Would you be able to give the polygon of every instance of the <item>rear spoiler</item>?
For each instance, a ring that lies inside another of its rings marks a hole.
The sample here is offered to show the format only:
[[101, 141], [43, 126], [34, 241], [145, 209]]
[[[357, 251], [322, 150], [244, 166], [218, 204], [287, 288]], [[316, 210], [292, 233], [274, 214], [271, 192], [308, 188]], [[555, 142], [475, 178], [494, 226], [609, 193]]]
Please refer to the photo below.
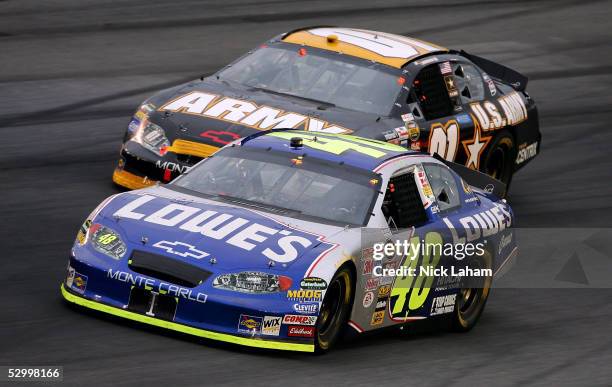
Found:
[[433, 157], [437, 160], [443, 163], [456, 173], [469, 185], [485, 191], [487, 193], [492, 194], [501, 199], [505, 196], [506, 190], [506, 185], [502, 182], [493, 178], [486, 174], [466, 167], [463, 165], [448, 161], [443, 158], [438, 154], [434, 152]]
[[516, 71], [504, 66], [486, 59], [473, 55], [461, 50], [460, 55], [468, 59], [478, 66], [489, 75], [511, 85], [516, 91], [525, 91], [528, 83], [528, 78]]

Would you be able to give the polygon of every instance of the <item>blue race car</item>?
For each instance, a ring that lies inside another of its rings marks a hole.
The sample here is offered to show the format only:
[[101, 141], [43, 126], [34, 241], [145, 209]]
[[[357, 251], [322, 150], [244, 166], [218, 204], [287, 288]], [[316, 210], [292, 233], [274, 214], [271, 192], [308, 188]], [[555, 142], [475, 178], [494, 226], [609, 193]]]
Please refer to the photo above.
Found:
[[516, 253], [511, 208], [500, 196], [505, 190], [503, 184], [481, 173], [433, 156], [384, 142], [352, 136], [279, 129], [259, 133], [231, 143], [167, 185], [158, 185], [109, 197], [89, 215], [79, 231], [69, 258], [67, 277], [60, 287], [63, 297], [71, 303], [132, 320], [201, 337], [255, 347], [312, 352], [327, 352], [344, 332], [360, 333], [390, 326], [403, 326], [419, 319], [446, 319], [455, 330], [468, 331], [475, 325], [484, 308], [494, 274]]

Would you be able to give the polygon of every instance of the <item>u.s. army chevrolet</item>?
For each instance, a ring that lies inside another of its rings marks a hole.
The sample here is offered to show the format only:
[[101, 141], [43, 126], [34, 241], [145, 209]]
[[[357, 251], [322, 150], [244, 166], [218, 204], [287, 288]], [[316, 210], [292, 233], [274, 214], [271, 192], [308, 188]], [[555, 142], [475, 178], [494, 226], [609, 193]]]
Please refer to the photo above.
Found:
[[168, 182], [231, 141], [265, 130], [281, 128], [302, 129], [313, 133], [352, 134], [396, 144], [410, 149], [437, 153], [446, 159], [486, 173], [508, 185], [514, 172], [537, 155], [541, 141], [536, 105], [525, 91], [527, 79], [515, 71], [481, 58], [415, 39], [379, 32], [333, 27], [299, 29], [277, 36], [215, 74], [162, 91], [148, 99], [139, 107], [129, 124], [113, 179], [118, 185], [132, 189], [148, 186], [158, 181]]

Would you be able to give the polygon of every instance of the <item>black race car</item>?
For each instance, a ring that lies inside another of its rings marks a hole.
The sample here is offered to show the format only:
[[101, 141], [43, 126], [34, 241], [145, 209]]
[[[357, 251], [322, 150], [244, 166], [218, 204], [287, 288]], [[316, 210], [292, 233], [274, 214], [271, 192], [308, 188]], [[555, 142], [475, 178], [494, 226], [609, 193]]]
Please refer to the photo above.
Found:
[[451, 50], [415, 39], [380, 32], [334, 27], [313, 27], [295, 30], [275, 37], [216, 73], [157, 93], [139, 107], [128, 126], [118, 165], [113, 174], [113, 182], [130, 190], [159, 182], [167, 182], [230, 142], [262, 130], [277, 128], [296, 128], [316, 132], [351, 134], [387, 141], [412, 149], [436, 153], [444, 158], [487, 173], [508, 185], [514, 173], [538, 154], [541, 141], [536, 104], [526, 92], [527, 78], [513, 70], [463, 51]]

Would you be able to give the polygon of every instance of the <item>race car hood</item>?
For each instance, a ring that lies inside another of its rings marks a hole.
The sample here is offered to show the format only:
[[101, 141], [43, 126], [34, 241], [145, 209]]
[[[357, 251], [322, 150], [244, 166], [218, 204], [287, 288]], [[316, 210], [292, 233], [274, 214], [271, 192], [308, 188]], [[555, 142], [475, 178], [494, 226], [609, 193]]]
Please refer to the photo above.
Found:
[[102, 209], [93, 221], [112, 228], [121, 235], [127, 246], [129, 255], [134, 250], [146, 251], [165, 256], [213, 271], [225, 272], [239, 270], [279, 271], [284, 272], [290, 268], [298, 272], [305, 271], [315, 259], [338, 246], [327, 240], [326, 236], [332, 236], [343, 229], [339, 227], [297, 220], [192, 196], [162, 187], [153, 187], [149, 189], [117, 195]]
[[171, 142], [178, 138], [205, 143], [213, 146], [220, 147], [236, 139], [264, 130], [274, 128], [293, 128], [332, 133], [353, 133], [370, 137], [402, 124], [396, 120], [376, 115], [332, 106], [314, 101], [267, 91], [217, 79], [215, 76], [191, 82], [159, 93], [147, 101], [157, 109], [150, 115], [150, 119], [163, 128]]

